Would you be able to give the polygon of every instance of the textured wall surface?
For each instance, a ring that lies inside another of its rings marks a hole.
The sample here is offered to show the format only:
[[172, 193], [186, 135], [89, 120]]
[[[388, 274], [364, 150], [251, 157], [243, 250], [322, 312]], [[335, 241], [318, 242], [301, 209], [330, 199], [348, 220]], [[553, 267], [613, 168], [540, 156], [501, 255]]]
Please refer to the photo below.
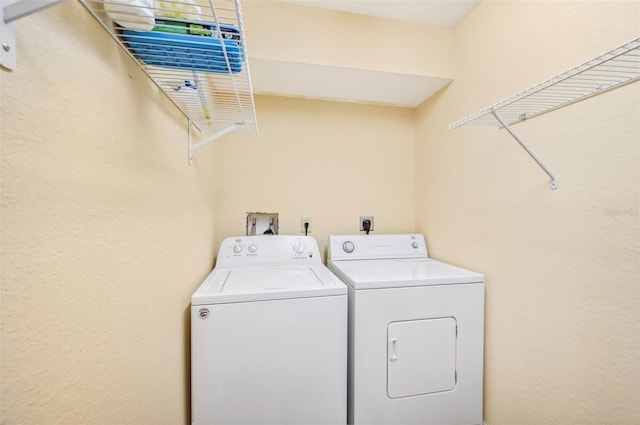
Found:
[[559, 179], [559, 190], [550, 190], [548, 177], [503, 129], [469, 126], [448, 131], [450, 123], [571, 68], [639, 35], [640, 2], [482, 2], [455, 30], [456, 80], [417, 112], [416, 199], [417, 230], [425, 233], [432, 255], [486, 273], [485, 419], [489, 425], [574, 425], [599, 424], [634, 425], [640, 423], [640, 121], [640, 83], [629, 85], [514, 126], [514, 130]]
[[260, 137], [233, 133], [196, 152], [193, 166], [187, 166], [185, 120], [77, 2], [70, 2], [20, 20], [18, 24], [18, 69], [0, 74], [2, 81], [2, 404], [0, 415], [3, 424], [134, 424], [189, 423], [189, 296], [210, 269], [221, 238], [244, 233], [245, 212], [256, 210], [279, 211], [282, 233], [300, 234], [300, 215], [312, 216], [314, 235], [323, 246], [330, 232], [357, 232], [358, 215], [375, 215], [377, 231], [411, 232], [414, 219], [413, 189], [414, 110], [266, 97], [257, 97]]
[[[487, 274], [485, 416], [489, 425], [640, 424], [639, 315], [640, 93], [637, 83], [518, 125], [515, 130], [559, 177], [560, 189], [551, 192], [546, 176], [505, 132], [492, 128], [468, 127], [449, 132], [447, 124], [638, 36], [640, 13], [638, 2], [483, 2], [451, 33], [410, 26], [411, 42], [425, 41], [421, 50], [394, 33], [397, 46], [371, 28], [357, 28], [349, 16], [328, 11], [312, 14], [288, 52], [266, 40], [270, 10], [259, 1], [249, 1], [246, 19], [251, 53], [268, 58], [406, 72], [454, 72], [457, 80], [418, 110], [257, 96], [256, 100], [260, 137], [232, 133], [195, 153], [193, 166], [186, 165], [186, 121], [77, 2], [68, 2], [18, 22], [18, 69], [1, 73], [1, 377], [0, 423], [5, 424], [189, 424], [189, 297], [211, 267], [217, 245], [225, 237], [244, 233], [246, 211], [280, 212], [282, 233], [299, 234], [301, 215], [313, 217], [313, 234], [323, 246], [331, 233], [356, 233], [358, 215], [375, 215], [376, 233], [424, 231], [432, 255]], [[366, 40], [392, 48], [395, 60], [363, 54]], [[286, 13], [280, 17], [308, 15], [300, 6], [282, 5]], [[321, 37], [333, 24], [339, 37]]]
[[219, 241], [225, 237], [246, 233], [245, 216], [248, 211], [279, 212], [281, 234], [300, 234], [300, 216], [312, 217], [312, 234], [322, 248], [326, 246], [329, 234], [359, 233], [359, 215], [373, 215], [375, 233], [412, 232], [414, 219], [414, 143], [415, 135], [414, 110], [410, 109], [263, 96], [256, 98], [260, 133], [258, 138], [232, 134], [216, 146], [216, 235]]
[[1, 424], [189, 424], [189, 297], [212, 266], [214, 248], [213, 158], [204, 151], [188, 166], [186, 122], [78, 2], [68, 2], [18, 21], [16, 71], [1, 71], [1, 203]]

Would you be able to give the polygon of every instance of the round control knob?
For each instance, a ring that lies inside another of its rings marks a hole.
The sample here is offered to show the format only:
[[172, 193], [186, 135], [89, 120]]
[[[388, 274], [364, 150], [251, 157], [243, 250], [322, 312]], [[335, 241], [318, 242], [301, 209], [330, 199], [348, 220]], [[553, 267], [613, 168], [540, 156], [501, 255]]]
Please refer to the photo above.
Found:
[[257, 250], [257, 246], [253, 244], [249, 245], [248, 249], [250, 253], [255, 253]]
[[412, 242], [411, 246], [415, 249], [416, 249], [420, 246], [419, 245], [415, 240], [414, 242]]
[[345, 241], [342, 246], [343, 250], [347, 253], [351, 253], [354, 251], [355, 247], [354, 243], [350, 241]]
[[298, 254], [302, 254], [303, 253], [305, 249], [304, 245], [300, 242], [296, 242], [293, 246], [293, 250]]
[[243, 249], [241, 245], [235, 245], [233, 248], [234, 253], [238, 254], [242, 252]]

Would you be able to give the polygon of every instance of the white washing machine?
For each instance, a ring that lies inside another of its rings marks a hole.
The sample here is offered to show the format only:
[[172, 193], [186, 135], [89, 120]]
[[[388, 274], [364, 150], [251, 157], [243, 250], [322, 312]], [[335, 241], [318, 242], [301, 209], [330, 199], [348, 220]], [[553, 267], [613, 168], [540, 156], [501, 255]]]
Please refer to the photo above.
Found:
[[312, 237], [270, 236], [230, 237], [222, 242], [215, 268], [192, 296], [191, 305], [192, 377], [192, 423], [196, 425], [231, 424], [346, 424], [347, 335], [347, 287], [322, 264], [317, 242]]
[[484, 279], [482, 275], [429, 258], [423, 236], [419, 234], [373, 235], [330, 236], [328, 267], [349, 286], [349, 332], [348, 423], [353, 424], [482, 425], [483, 357]]

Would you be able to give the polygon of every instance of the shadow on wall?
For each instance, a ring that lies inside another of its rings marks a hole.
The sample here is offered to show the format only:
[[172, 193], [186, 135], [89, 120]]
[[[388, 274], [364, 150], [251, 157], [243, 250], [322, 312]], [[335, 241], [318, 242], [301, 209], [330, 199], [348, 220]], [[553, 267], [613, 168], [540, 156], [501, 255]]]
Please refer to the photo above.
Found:
[[184, 374], [185, 378], [184, 383], [185, 405], [185, 423], [187, 424], [191, 423], [191, 342], [191, 326], [190, 319], [191, 307], [189, 304], [185, 309], [183, 318], [184, 330], [184, 368], [185, 372]]

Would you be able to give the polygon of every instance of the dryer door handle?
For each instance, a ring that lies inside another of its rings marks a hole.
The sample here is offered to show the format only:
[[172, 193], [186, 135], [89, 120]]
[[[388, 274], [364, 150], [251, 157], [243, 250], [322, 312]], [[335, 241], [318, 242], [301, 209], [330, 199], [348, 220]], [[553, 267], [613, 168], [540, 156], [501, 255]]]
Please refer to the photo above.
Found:
[[398, 343], [398, 339], [396, 338], [390, 338], [390, 341], [389, 339], [390, 344], [389, 353], [390, 353], [389, 358], [390, 361], [394, 361], [398, 359], [397, 350]]

